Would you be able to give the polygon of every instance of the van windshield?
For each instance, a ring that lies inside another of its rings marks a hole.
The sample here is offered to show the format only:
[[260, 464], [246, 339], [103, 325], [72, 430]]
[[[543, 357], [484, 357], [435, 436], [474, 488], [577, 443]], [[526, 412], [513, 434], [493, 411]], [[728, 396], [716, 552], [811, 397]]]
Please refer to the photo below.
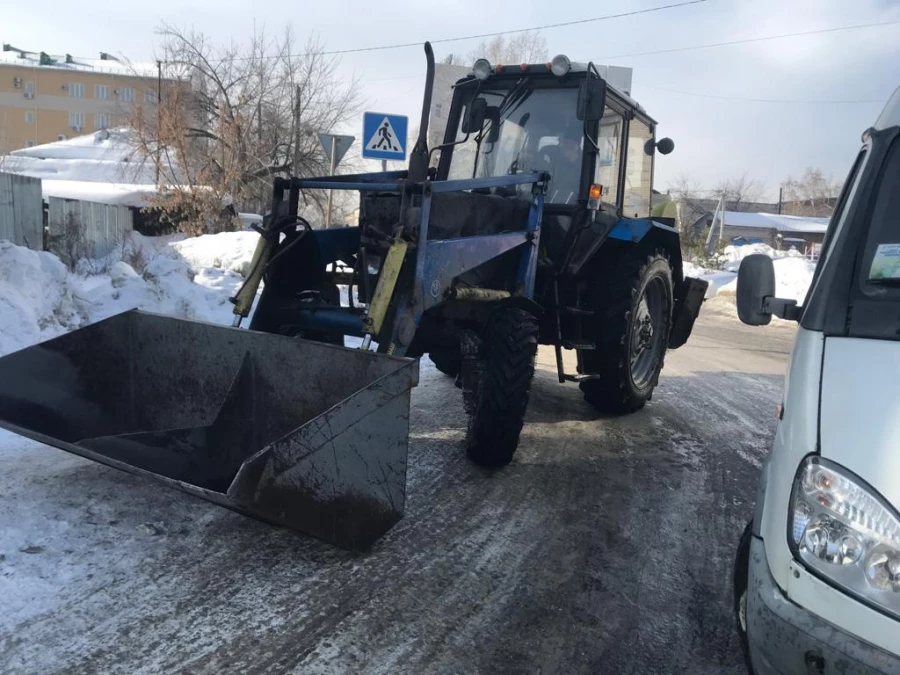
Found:
[[[900, 145], [900, 141], [895, 141], [890, 151], [878, 184], [870, 225], [869, 233], [860, 269], [863, 291], [871, 299], [887, 298], [895, 302], [900, 291], [900, 215]], [[896, 288], [898, 292], [885, 292], [891, 288]]]

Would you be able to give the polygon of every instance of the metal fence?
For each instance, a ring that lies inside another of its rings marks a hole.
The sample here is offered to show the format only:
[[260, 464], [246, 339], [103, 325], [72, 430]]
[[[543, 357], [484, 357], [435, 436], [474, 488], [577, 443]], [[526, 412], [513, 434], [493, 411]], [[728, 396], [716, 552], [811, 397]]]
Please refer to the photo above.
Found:
[[17, 245], [39, 250], [43, 249], [43, 214], [42, 185], [40, 179], [13, 174], [0, 173], [0, 240], [7, 239]]
[[100, 258], [110, 253], [125, 240], [126, 235], [133, 230], [133, 213], [129, 207], [120, 205], [110, 205], [93, 202], [49, 197], [48, 202], [48, 247], [52, 252], [63, 256], [75, 253], [79, 257]]

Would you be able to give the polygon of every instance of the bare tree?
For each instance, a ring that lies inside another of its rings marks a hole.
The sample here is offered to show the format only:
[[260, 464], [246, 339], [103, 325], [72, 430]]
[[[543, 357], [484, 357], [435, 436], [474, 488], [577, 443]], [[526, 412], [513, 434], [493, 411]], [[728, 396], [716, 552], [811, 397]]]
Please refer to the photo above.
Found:
[[714, 192], [717, 199], [724, 197], [726, 210], [735, 211], [741, 211], [752, 210], [763, 194], [764, 186], [760, 181], [752, 178], [746, 172], [739, 177], [726, 180], [720, 183], [716, 188]]
[[474, 51], [470, 52], [468, 62], [473, 62], [479, 58], [485, 58], [493, 64], [543, 63], [548, 60], [547, 44], [545, 38], [538, 32], [522, 32], [511, 36], [497, 35], [489, 41], [482, 41]]
[[799, 179], [789, 178], [783, 183], [784, 203], [784, 213], [790, 215], [820, 217], [829, 217], [832, 213], [841, 188], [841, 183], [834, 180], [832, 176], [825, 176], [820, 169], [808, 167]]
[[672, 200], [676, 202], [676, 225], [685, 237], [690, 237], [694, 234], [692, 228], [700, 218], [709, 213], [708, 204], [703, 200], [704, 191], [698, 182], [686, 174], [681, 174], [675, 182], [669, 185], [669, 194]]
[[[233, 223], [231, 204], [260, 213], [265, 207], [276, 175], [308, 175], [328, 173], [328, 164], [315, 133], [330, 132], [354, 113], [357, 107], [356, 82], [342, 81], [337, 75], [337, 61], [324, 55], [322, 44], [312, 37], [299, 54], [291, 27], [275, 39], [259, 31], [244, 45], [215, 46], [204, 34], [163, 24], [159, 30], [163, 40], [161, 59], [165, 65], [165, 81], [159, 104], [139, 98], [130, 116], [140, 154], [156, 164], [162, 189], [152, 205], [180, 222], [181, 229], [194, 233], [227, 228]], [[318, 211], [324, 210], [325, 196], [315, 193], [309, 195]]]

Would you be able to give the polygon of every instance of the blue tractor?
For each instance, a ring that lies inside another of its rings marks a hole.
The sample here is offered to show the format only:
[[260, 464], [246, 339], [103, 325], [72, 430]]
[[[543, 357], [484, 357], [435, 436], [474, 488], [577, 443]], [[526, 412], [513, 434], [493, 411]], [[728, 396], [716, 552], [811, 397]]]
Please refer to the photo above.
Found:
[[[604, 413], [631, 413], [651, 399], [667, 351], [687, 341], [705, 295], [706, 282], [684, 276], [678, 232], [668, 223], [650, 219], [654, 158], [673, 149], [671, 139], [655, 140], [655, 122], [632, 98], [608, 85], [594, 64], [574, 64], [562, 55], [545, 64], [501, 66], [478, 60], [471, 74], [455, 83], [444, 142], [429, 149], [426, 142], [435, 66], [431, 46], [425, 45], [428, 69], [419, 135], [406, 171], [310, 178], [278, 178], [247, 280], [234, 298], [235, 327], [214, 326], [132, 311], [0, 359], [0, 426], [103, 463], [153, 478], [251, 516], [293, 527], [348, 548], [366, 548], [401, 518], [404, 509], [410, 389], [418, 378], [416, 357], [426, 355], [460, 387], [468, 420], [467, 454], [475, 463], [496, 468], [512, 461], [523, 425], [539, 344], [554, 346], [559, 382], [577, 382], [587, 402]], [[360, 193], [359, 226], [313, 229], [298, 213], [306, 190], [352, 190]], [[575, 372], [564, 369], [563, 350], [575, 350]], [[358, 338], [354, 348], [344, 347], [347, 335]], [[250, 331], [238, 329], [250, 312]]]
[[[285, 213], [272, 230], [292, 229], [266, 258], [268, 280], [250, 326], [254, 330], [283, 333], [343, 344], [344, 335], [362, 336], [364, 349], [376, 343], [378, 353], [419, 357], [425, 354], [461, 387], [469, 420], [467, 456], [488, 467], [507, 464], [514, 455], [526, 410], [538, 343], [555, 347], [559, 382], [578, 382], [586, 401], [604, 413], [631, 413], [651, 399], [668, 348], [679, 348], [688, 338], [706, 291], [706, 281], [684, 277], [679, 237], [672, 224], [650, 219], [654, 157], [672, 151], [671, 139], [655, 140], [655, 121], [631, 98], [607, 85], [593, 64], [573, 64], [563, 55], [546, 64], [495, 66], [479, 59], [470, 75], [455, 83], [444, 142], [430, 150], [426, 145], [434, 67], [430, 45], [426, 45], [428, 72], [419, 136], [406, 172], [276, 181], [273, 213]], [[311, 231], [296, 227], [299, 191], [316, 188], [360, 190], [359, 227]], [[348, 283], [359, 307], [338, 307], [337, 283]], [[576, 372], [564, 372], [563, 349], [577, 352]], [[341, 280], [331, 271], [337, 262], [353, 270]]]

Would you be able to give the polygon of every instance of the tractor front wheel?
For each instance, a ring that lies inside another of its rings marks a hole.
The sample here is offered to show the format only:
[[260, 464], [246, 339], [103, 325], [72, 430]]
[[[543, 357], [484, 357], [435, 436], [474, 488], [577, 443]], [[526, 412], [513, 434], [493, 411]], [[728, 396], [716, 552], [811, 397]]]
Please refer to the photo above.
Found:
[[[467, 455], [474, 462], [483, 466], [496, 467], [508, 464], [513, 458], [522, 428], [534, 372], [538, 338], [538, 323], [534, 315], [521, 309], [501, 308], [493, 313], [483, 334], [476, 375], [468, 377], [464, 371], [463, 384], [469, 418]], [[474, 386], [468, 385], [466, 380], [474, 380]]]
[[652, 395], [662, 368], [672, 324], [673, 294], [672, 275], [668, 259], [662, 251], [656, 251], [649, 255], [635, 252], [601, 267], [592, 281], [590, 296], [593, 311], [591, 331], [596, 348], [582, 353], [585, 370], [601, 377], [579, 384], [586, 401], [602, 412], [618, 414], [630, 413], [642, 408]]

